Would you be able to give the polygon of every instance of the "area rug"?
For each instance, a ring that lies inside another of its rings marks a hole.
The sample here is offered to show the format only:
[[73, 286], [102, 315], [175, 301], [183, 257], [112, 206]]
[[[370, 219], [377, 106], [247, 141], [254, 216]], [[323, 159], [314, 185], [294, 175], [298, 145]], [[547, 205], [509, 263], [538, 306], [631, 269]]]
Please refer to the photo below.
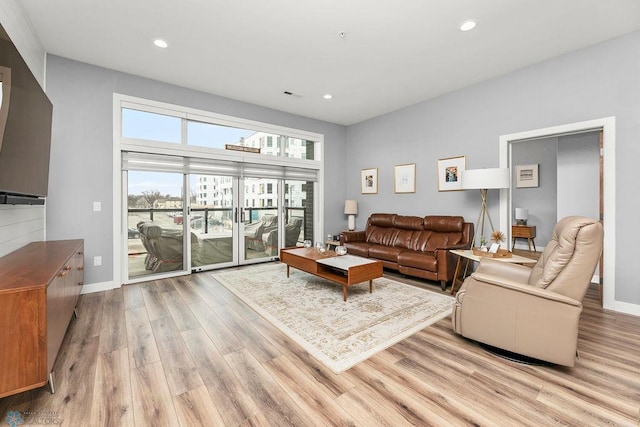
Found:
[[214, 278], [262, 316], [300, 345], [310, 354], [336, 373], [340, 373], [362, 361], [451, 314], [455, 298], [384, 278], [373, 280], [373, 293], [369, 293], [368, 282], [349, 287], [347, 302], [343, 301], [342, 286], [291, 267], [290, 278], [286, 278], [286, 264], [273, 264], [254, 266], [214, 273]]

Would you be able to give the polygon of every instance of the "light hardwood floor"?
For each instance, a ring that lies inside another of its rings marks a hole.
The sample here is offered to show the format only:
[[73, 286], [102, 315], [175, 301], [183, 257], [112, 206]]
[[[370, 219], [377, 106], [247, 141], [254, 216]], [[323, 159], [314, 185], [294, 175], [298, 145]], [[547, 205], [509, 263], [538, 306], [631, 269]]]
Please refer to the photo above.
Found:
[[[109, 291], [80, 296], [80, 318], [72, 320], [55, 367], [57, 374], [57, 393], [49, 394], [47, 387], [0, 399], [0, 424], [9, 410], [26, 411], [73, 426], [200, 426], [265, 426], [270, 425], [325, 426], [478, 425], [486, 426], [549, 425], [591, 426], [608, 425], [639, 425], [640, 393], [640, 318], [599, 309], [596, 287], [589, 290], [580, 324], [579, 347], [580, 357], [575, 368], [528, 366], [500, 359], [452, 332], [449, 317], [419, 332], [340, 375], [333, 374], [267, 321], [260, 317], [205, 272], [189, 276], [153, 281]], [[440, 292], [438, 285], [384, 273], [393, 278]]]

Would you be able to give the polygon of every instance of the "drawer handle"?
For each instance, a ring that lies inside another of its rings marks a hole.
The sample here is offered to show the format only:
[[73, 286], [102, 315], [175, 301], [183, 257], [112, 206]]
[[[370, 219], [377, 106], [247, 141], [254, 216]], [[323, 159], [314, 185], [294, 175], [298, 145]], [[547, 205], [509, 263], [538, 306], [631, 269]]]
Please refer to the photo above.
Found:
[[68, 265], [64, 267], [64, 270], [70, 270], [71, 268], [72, 267]]
[[61, 277], [65, 277], [67, 275], [68, 271], [69, 270], [65, 270], [61, 272], [60, 272], [58, 276]]
[[85, 267], [82, 266], [78, 267], [79, 272], [80, 271], [83, 271], [85, 269], [83, 268]]

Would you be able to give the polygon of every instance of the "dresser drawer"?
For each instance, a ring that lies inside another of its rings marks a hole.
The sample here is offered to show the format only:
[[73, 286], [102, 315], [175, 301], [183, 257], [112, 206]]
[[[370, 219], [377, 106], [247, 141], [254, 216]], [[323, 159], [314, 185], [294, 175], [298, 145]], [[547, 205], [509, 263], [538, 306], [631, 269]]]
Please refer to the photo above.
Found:
[[512, 226], [512, 237], [515, 238], [535, 238], [536, 236], [536, 226], [514, 226], [516, 225]]

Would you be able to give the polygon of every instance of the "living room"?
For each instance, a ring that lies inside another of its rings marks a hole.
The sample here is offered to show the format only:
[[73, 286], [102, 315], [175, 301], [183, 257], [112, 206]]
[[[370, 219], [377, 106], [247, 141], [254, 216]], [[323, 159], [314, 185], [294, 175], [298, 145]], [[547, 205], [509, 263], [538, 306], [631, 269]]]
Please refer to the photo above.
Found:
[[[116, 260], [120, 255], [117, 225], [121, 212], [114, 208], [121, 192], [114, 180], [114, 93], [227, 115], [323, 135], [323, 230], [317, 230], [318, 235], [335, 234], [347, 228], [344, 200], [357, 199], [356, 229], [362, 229], [371, 213], [390, 212], [406, 215], [461, 215], [472, 223], [477, 217], [480, 197], [477, 191], [439, 192], [436, 172], [438, 160], [465, 155], [467, 169], [502, 167], [500, 138], [504, 136], [615, 117], [614, 141], [605, 140], [605, 150], [613, 150], [614, 180], [612, 190], [604, 196], [612, 198], [612, 205], [605, 207], [605, 228], [605, 254], [615, 252], [611, 282], [604, 282], [605, 309], [640, 316], [640, 294], [634, 272], [631, 247], [635, 234], [616, 224], [630, 224], [628, 217], [637, 209], [637, 183], [629, 177], [638, 151], [636, 142], [640, 123], [639, 86], [640, 65], [636, 53], [640, 48], [640, 34], [637, 30], [535, 63], [528, 64], [427, 100], [418, 99], [384, 114], [345, 124], [311, 118], [187, 88], [63, 57], [44, 51], [38, 41], [29, 46], [29, 18], [15, 5], [0, 7], [0, 21], [10, 35], [23, 43], [23, 54], [34, 63], [54, 108], [54, 116], [48, 197], [45, 208], [0, 207], [0, 226], [3, 230], [16, 229], [27, 215], [39, 224], [19, 235], [7, 232], [0, 243], [3, 255], [31, 240], [84, 239], [86, 262], [84, 277], [86, 290], [118, 289], [121, 284]], [[416, 163], [415, 193], [394, 194], [394, 165]], [[378, 168], [378, 194], [361, 194], [360, 171], [370, 168]], [[489, 209], [494, 219], [508, 224], [500, 203], [500, 192], [493, 190], [489, 196]], [[102, 256], [102, 266], [92, 265], [95, 256]], [[101, 211], [93, 210], [95, 200], [102, 202]], [[347, 33], [344, 40], [357, 35]]]

